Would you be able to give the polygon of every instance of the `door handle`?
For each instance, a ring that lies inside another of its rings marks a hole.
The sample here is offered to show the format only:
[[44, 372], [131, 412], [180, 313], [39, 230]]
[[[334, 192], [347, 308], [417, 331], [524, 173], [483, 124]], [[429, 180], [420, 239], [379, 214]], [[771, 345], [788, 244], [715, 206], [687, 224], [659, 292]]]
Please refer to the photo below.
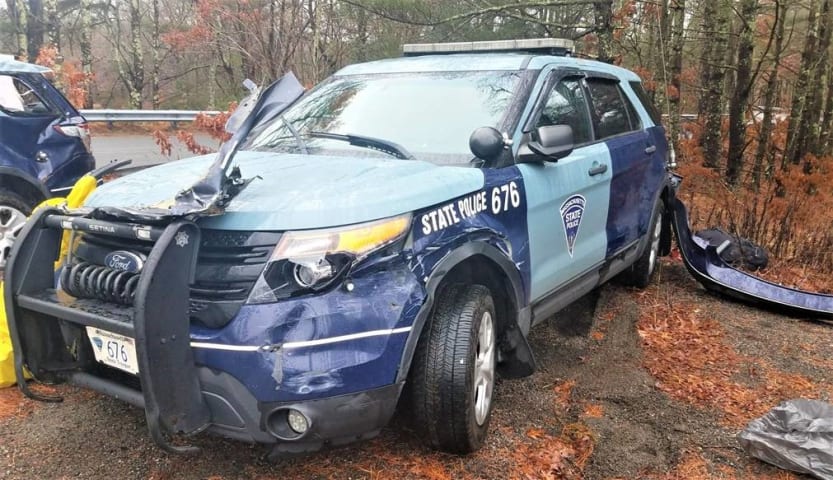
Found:
[[648, 155], [650, 155], [656, 152], [657, 148], [658, 147], [651, 145], [653, 146], [650, 146], [645, 149], [645, 153]]
[[593, 166], [588, 170], [588, 174], [591, 176], [599, 175], [602, 174], [606, 172], [608, 168], [607, 164], [598, 164]]

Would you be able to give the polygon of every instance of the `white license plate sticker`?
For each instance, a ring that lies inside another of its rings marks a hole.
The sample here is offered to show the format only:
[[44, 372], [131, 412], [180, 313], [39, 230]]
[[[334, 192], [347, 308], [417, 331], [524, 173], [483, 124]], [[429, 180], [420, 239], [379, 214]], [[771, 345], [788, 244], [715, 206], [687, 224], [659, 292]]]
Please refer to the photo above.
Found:
[[135, 345], [135, 340], [132, 338], [113, 333], [93, 327], [87, 326], [86, 330], [91, 343], [96, 360], [101, 363], [137, 375], [139, 371]]

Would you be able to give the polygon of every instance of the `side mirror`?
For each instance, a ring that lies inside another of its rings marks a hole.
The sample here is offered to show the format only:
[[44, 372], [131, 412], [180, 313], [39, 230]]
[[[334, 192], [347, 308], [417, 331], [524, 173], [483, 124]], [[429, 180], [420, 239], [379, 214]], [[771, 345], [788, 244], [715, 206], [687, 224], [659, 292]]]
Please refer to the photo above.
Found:
[[478, 158], [485, 160], [493, 160], [499, 156], [507, 145], [503, 134], [493, 127], [479, 127], [470, 136], [469, 144], [471, 152]]
[[568, 125], [553, 125], [538, 127], [532, 134], [532, 139], [528, 144], [529, 150], [537, 156], [539, 160], [552, 161], [556, 161], [569, 155], [574, 149], [574, 140], [572, 128]]

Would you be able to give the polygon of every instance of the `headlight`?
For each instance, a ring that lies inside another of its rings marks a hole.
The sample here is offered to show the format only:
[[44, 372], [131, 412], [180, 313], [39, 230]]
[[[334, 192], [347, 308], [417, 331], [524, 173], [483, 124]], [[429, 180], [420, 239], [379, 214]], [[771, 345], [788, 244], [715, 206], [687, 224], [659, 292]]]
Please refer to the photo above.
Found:
[[330, 229], [288, 232], [282, 236], [271, 256], [263, 272], [250, 293], [248, 303], [268, 303], [293, 296], [325, 289], [341, 279], [349, 270], [351, 266], [365, 258], [370, 254], [401, 239], [407, 233], [411, 220], [411, 214], [355, 225]]

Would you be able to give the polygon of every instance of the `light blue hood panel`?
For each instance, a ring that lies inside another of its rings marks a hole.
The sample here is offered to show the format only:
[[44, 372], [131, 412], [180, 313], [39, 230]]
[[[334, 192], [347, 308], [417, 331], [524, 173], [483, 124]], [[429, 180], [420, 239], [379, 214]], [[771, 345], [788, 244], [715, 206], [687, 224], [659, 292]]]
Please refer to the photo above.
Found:
[[[417, 210], [482, 188], [484, 181], [482, 172], [475, 168], [436, 165], [421, 161], [378, 158], [354, 158], [327, 156], [283, 154], [264, 152], [241, 152], [234, 158], [244, 178], [259, 176], [231, 201], [223, 215], [203, 218], [199, 222], [203, 227], [233, 230], [289, 230], [323, 228], [365, 222]], [[89, 207], [141, 208], [170, 202], [179, 191], [193, 184], [201, 177], [214, 159], [214, 154], [168, 163], [123, 177], [103, 185], [93, 192], [84, 204]]]

